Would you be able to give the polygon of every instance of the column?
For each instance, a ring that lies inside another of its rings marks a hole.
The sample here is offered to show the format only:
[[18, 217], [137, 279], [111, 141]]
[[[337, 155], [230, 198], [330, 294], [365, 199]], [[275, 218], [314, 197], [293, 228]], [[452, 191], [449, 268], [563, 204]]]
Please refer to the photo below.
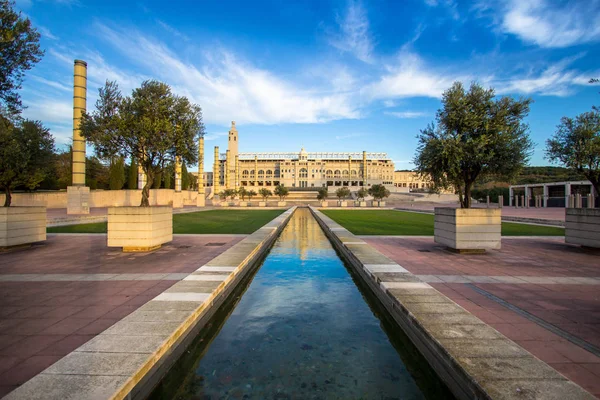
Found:
[[363, 181], [363, 186], [366, 187], [367, 187], [367, 179], [368, 175], [367, 164], [367, 160], [366, 151], [363, 151], [363, 169], [362, 173]]
[[230, 155], [230, 151], [229, 148], [226, 152], [225, 169], [224, 171], [225, 175], [224, 180], [226, 190], [227, 189], [231, 189], [231, 184], [230, 179], [231, 179], [230, 175], [231, 165]]
[[80, 60], [74, 60], [74, 67], [73, 106], [73, 137], [72, 180], [72, 185], [67, 188], [67, 214], [89, 214], [89, 203], [90, 189], [85, 184], [86, 145], [85, 140], [81, 134], [80, 128], [81, 116], [86, 110], [87, 86], [87, 62]]
[[571, 190], [571, 184], [567, 182], [566, 184], [565, 182], [565, 207], [568, 208], [572, 207], [570, 200]]
[[239, 161], [239, 155], [235, 155], [235, 184], [234, 189], [238, 190], [240, 185], [240, 180]]
[[142, 190], [145, 186], [146, 184], [147, 178], [140, 161], [139, 163], [138, 161], [138, 190]]
[[348, 158], [348, 177], [349, 183], [348, 181], [348, 186], [351, 187], [352, 181], [351, 183], [352, 177], [352, 173], [351, 175], [352, 169], [352, 158], [351, 154]]
[[198, 192], [196, 205], [199, 207], [205, 207], [205, 198], [204, 175], [204, 135], [201, 134], [199, 141], [198, 178]]
[[545, 183], [543, 186], [543, 203], [542, 207], [548, 207], [548, 193], [549, 195], [548, 188], [548, 187]]
[[219, 153], [219, 147], [215, 145], [214, 149], [214, 153], [213, 176], [213, 204], [219, 201], [220, 183], [220, 176]]
[[513, 206], [513, 195], [514, 197], [513, 189], [512, 187], [509, 187], [509, 206]]
[[181, 158], [178, 156], [176, 156], [175, 161], [175, 192], [181, 192], [182, 190], [182, 169]]
[[254, 172], [255, 186], [259, 185], [258, 184], [258, 164], [257, 157], [255, 154], [254, 161]]

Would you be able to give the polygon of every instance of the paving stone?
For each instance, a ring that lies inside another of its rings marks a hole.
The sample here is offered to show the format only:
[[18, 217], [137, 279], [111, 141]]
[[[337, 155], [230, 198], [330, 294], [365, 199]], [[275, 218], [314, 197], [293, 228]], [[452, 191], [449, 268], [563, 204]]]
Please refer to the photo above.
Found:
[[207, 300], [211, 295], [206, 293], [186, 292], [174, 292], [170, 291], [168, 292], [162, 293], [153, 299], [155, 301], [163, 301], [167, 302], [176, 301], [178, 302], [183, 301], [202, 303]]
[[427, 295], [414, 295], [406, 294], [405, 290], [391, 289], [395, 292], [391, 293], [403, 303], [407, 304], [414, 303], [452, 303], [452, 301], [445, 296], [439, 294]]
[[81, 352], [96, 352], [119, 353], [136, 353], [151, 354], [167, 340], [167, 336], [140, 336], [142, 335], [129, 336], [107, 335], [102, 334], [95, 337], [74, 351]]
[[235, 271], [238, 267], [230, 266], [203, 266], [196, 271], [201, 272], [231, 272]]
[[153, 300], [148, 302], [138, 309], [141, 311], [161, 311], [166, 310], [189, 311], [194, 311], [198, 306], [198, 305], [188, 301], [157, 301]]
[[127, 376], [103, 376], [81, 375], [61, 375], [39, 374], [6, 396], [4, 400], [97, 400], [110, 398], [127, 380]]
[[230, 275], [220, 275], [204, 274], [200, 273], [198, 274], [194, 273], [194, 274], [189, 275], [183, 280], [186, 281], [223, 281], [229, 278]]
[[408, 303], [404, 306], [412, 313], [416, 315], [431, 314], [470, 314], [461, 307], [453, 303]]
[[418, 320], [423, 326], [428, 327], [434, 325], [444, 325], [448, 326], [463, 325], [485, 325], [485, 323], [478, 318], [472, 315], [467, 313], [468, 314], [426, 314], [418, 316]]
[[106, 330], [103, 334], [108, 335], [126, 335], [131, 336], [135, 335], [148, 336], [162, 336], [170, 334], [177, 329], [181, 324], [177, 322], [131, 322], [121, 321]]
[[381, 286], [385, 289], [425, 289], [432, 288], [430, 285], [424, 282], [381, 282]]
[[181, 281], [169, 288], [163, 293], [180, 293], [184, 292], [205, 293], [211, 293], [223, 283], [222, 281]]
[[531, 357], [531, 355], [513, 342], [505, 338], [492, 340], [486, 339], [460, 339], [440, 338], [439, 341], [455, 358], [462, 357], [480, 358], [485, 357]]
[[124, 318], [128, 321], [143, 322], [158, 322], [162, 321], [171, 322], [183, 322], [192, 314], [188, 311], [178, 311], [170, 310], [160, 311], [156, 311], [138, 310], [138, 311]]
[[461, 366], [478, 379], [521, 379], [525, 377], [528, 379], [555, 379], [564, 380], [563, 376], [559, 374], [551, 367], [547, 364], [531, 356], [529, 357], [507, 358], [496, 358], [492, 357], [486, 358], [479, 358], [459, 357], [458, 360]]
[[551, 400], [591, 400], [596, 398], [589, 393], [586, 392], [579, 386], [572, 382], [564, 380], [534, 380], [519, 379], [517, 380], [507, 380], [499, 379], [497, 380], [487, 380], [480, 383], [483, 388], [493, 399], [510, 400], [536, 399]]
[[460, 325], [435, 324], [427, 327], [430, 334], [437, 339], [445, 338], [452, 339], [504, 339], [503, 335], [491, 327], [485, 324], [469, 325], [464, 324]]

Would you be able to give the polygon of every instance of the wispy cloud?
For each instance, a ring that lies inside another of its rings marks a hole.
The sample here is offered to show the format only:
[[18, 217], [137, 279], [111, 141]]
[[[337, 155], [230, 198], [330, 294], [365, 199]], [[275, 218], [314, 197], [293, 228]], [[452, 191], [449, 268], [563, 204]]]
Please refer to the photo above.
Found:
[[425, 117], [429, 115], [428, 113], [417, 111], [385, 111], [384, 114], [396, 117], [402, 119], [409, 119]]
[[217, 140], [228, 135], [228, 132], [218, 132], [216, 133], [207, 133], [204, 138], [207, 141]]
[[430, 7], [442, 7], [448, 12], [452, 19], [456, 20], [460, 20], [460, 15], [458, 11], [457, 2], [454, 0], [424, 0], [426, 5]]
[[337, 140], [341, 140], [346, 139], [359, 137], [364, 136], [362, 133], [349, 133], [351, 134], [340, 135], [336, 135], [335, 138]]
[[170, 33], [174, 36], [183, 40], [188, 41], [190, 40], [190, 38], [175, 28], [160, 20], [161, 19], [156, 19], [156, 22], [164, 29]]
[[73, 88], [62, 83], [50, 80], [47, 79], [39, 76], [33, 75], [31, 75], [30, 78], [36, 81], [44, 84], [53, 88], [68, 92], [73, 90]]
[[203, 107], [206, 122], [227, 125], [235, 115], [236, 122], [266, 124], [291, 123], [316, 123], [340, 119], [357, 118], [359, 113], [351, 94], [341, 93], [331, 88], [308, 88], [299, 86], [266, 70], [255, 67], [224, 49], [217, 48], [206, 52], [200, 67], [181, 59], [171, 49], [161, 42], [143, 35], [136, 31], [118, 31], [105, 25], [97, 24], [97, 30], [99, 37], [118, 50], [126, 57], [153, 76], [171, 84], [176, 92], [186, 96]]
[[54, 40], [58, 40], [59, 38], [51, 33], [51, 31], [47, 28], [43, 26], [37, 25], [36, 27], [39, 31], [42, 36], [48, 39]]
[[369, 22], [366, 11], [360, 1], [356, 0], [350, 0], [347, 8], [343, 16], [337, 16], [338, 30], [334, 33], [330, 33], [330, 38], [329, 43], [340, 51], [350, 53], [363, 62], [369, 63], [373, 63], [373, 42], [371, 34], [369, 30]]
[[528, 43], [532, 43], [542, 47], [552, 48], [567, 47], [579, 44], [600, 41], [600, 1], [596, 0], [565, 2], [542, 0], [506, 0], [501, 10], [502, 15], [501, 22], [501, 27], [504, 32], [516, 35], [522, 40]]

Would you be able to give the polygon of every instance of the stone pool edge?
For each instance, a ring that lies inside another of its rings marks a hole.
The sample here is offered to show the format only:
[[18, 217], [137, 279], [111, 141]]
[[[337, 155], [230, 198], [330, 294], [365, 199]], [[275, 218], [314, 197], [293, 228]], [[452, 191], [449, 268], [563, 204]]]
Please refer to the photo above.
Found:
[[313, 207], [309, 207], [313, 215], [335, 248], [381, 302], [397, 324], [410, 339], [456, 397], [460, 399], [492, 399], [549, 398], [594, 399], [592, 395], [473, 315], [396, 263], [373, 248], [364, 241]]
[[198, 269], [103, 332], [70, 353], [7, 395], [4, 399], [134, 399], [147, 397], [155, 386], [177, 360], [194, 337], [210, 319], [240, 282], [257, 267], [258, 262], [265, 256], [297, 208], [291, 207], [268, 223]]

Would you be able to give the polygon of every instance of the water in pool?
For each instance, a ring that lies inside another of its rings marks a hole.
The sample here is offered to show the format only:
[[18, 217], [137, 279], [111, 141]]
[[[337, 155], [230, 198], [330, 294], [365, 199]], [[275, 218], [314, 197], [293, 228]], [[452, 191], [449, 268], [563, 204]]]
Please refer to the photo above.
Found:
[[381, 322], [369, 307], [344, 265], [308, 209], [298, 209], [284, 229], [241, 299], [191, 371], [179, 376], [175, 398], [184, 399], [420, 399], [425, 397], [381, 326]]

